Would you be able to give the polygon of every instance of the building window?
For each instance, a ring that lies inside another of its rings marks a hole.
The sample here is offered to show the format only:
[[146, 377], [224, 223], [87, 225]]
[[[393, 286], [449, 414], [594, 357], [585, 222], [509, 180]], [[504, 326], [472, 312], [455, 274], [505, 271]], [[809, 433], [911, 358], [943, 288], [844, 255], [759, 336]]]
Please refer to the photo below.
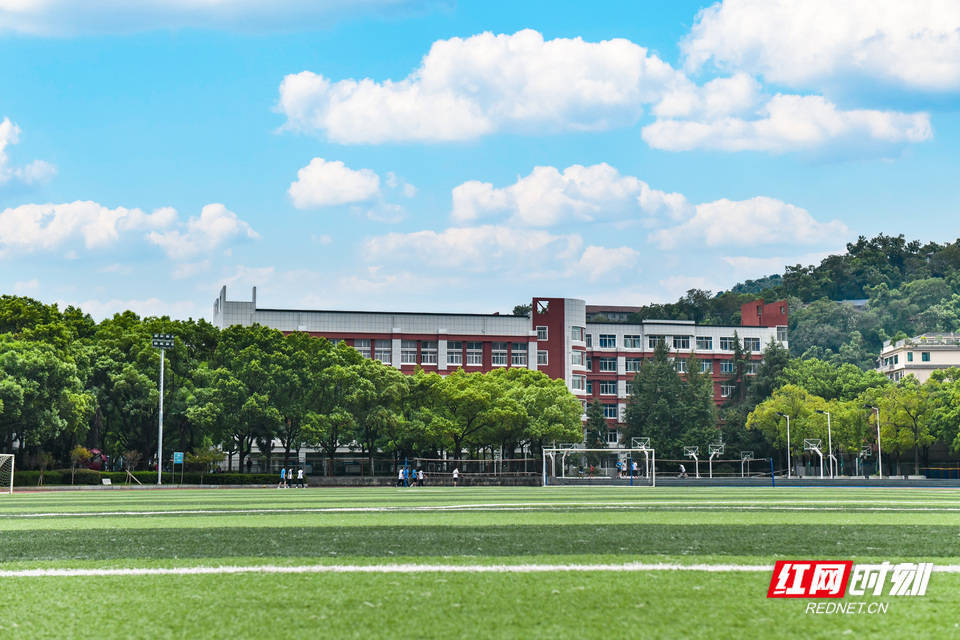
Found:
[[729, 351], [733, 351], [735, 348], [736, 339], [732, 337], [719, 337], [719, 346], [720, 350]]
[[447, 342], [447, 364], [452, 365], [462, 365], [463, 360], [462, 343], [458, 341], [456, 342]]
[[743, 346], [744, 350], [756, 353], [760, 352], [760, 338], [743, 338]]
[[586, 384], [586, 380], [585, 376], [581, 375], [573, 375], [571, 379], [571, 383], [572, 389], [581, 391], [585, 390]]
[[607, 433], [607, 444], [617, 444], [619, 441], [619, 434], [618, 430], [609, 430]]
[[911, 352], [907, 352], [907, 360], [908, 362], [912, 362], [913, 360], [913, 353]]
[[401, 340], [401, 364], [416, 364], [417, 360], [417, 342], [413, 340]]
[[776, 337], [777, 341], [782, 342], [786, 342], [788, 338], [788, 328], [785, 326], [777, 326], [776, 329]]
[[700, 373], [711, 373], [712, 375], [713, 369], [713, 360], [702, 360], [700, 363]]
[[575, 366], [584, 366], [585, 362], [585, 352], [577, 350], [571, 351], [571, 364]]
[[721, 398], [729, 398], [734, 394], [735, 390], [735, 385], [721, 385]]
[[633, 394], [634, 386], [634, 385], [633, 381], [626, 381], [626, 393], [628, 396]]
[[507, 366], [507, 343], [501, 342], [493, 342], [492, 347], [491, 362], [492, 366]]
[[673, 336], [673, 348], [676, 350], [690, 350], [690, 336]]
[[543, 366], [548, 365], [548, 351], [544, 350], [537, 350], [537, 362], [538, 366]]
[[527, 355], [528, 357], [527, 346], [525, 343], [513, 343], [511, 349], [511, 365], [521, 367], [527, 366]]
[[374, 359], [378, 360], [384, 364], [391, 364], [392, 348], [392, 340], [374, 340]]
[[585, 338], [586, 340], [586, 345], [588, 348], [592, 347], [592, 334], [586, 334]]
[[548, 326], [536, 326], [537, 336], [537, 341], [544, 341], [548, 340]]
[[698, 336], [696, 339], [696, 350], [705, 350], [709, 351], [713, 349], [712, 342], [712, 337], [706, 336]]
[[745, 368], [745, 375], [757, 375], [759, 368], [759, 362], [747, 362]]
[[599, 358], [599, 372], [616, 372], [617, 369], [616, 364], [616, 358]]
[[599, 334], [599, 348], [604, 349], [611, 349], [616, 348], [616, 336], [613, 334]]
[[674, 360], [674, 364], [675, 370], [679, 373], [687, 373], [687, 362], [685, 359], [677, 358]]
[[584, 341], [584, 327], [572, 326], [571, 329], [571, 339], [575, 341]]
[[[899, 354], [897, 354], [893, 356], [893, 365], [897, 365], [899, 361]], [[929, 353], [926, 353], [926, 360], [922, 357], [922, 361], [929, 361]], [[922, 352], [921, 356], [924, 356], [923, 352]]]
[[371, 356], [371, 339], [354, 339], [354, 346], [360, 353], [362, 357], [369, 359]]
[[617, 381], [600, 381], [600, 395], [617, 395]]
[[650, 335], [652, 336], [648, 336], [648, 348], [652, 350], [656, 348], [658, 344], [664, 342], [665, 336]]
[[732, 360], [722, 360], [721, 363], [721, 368], [720, 370], [721, 374], [733, 374], [735, 371], [734, 364]]
[[589, 356], [587, 356], [585, 361], [586, 369], [589, 372], [593, 370], [592, 366], [593, 362], [593, 358]]
[[437, 341], [425, 341], [421, 343], [421, 364], [437, 364]]
[[636, 372], [640, 370], [643, 361], [642, 358], [625, 358], [625, 372]]
[[482, 366], [483, 350], [483, 344], [480, 342], [467, 342], [467, 366]]
[[[921, 352], [921, 361], [924, 362], [929, 362], [930, 360], [930, 352]], [[895, 355], [894, 361], [895, 365], [897, 362], [897, 358]]]
[[624, 335], [624, 347], [627, 349], [642, 349], [642, 337], [637, 335]]
[[586, 390], [587, 394], [592, 395], [593, 395], [593, 381], [591, 380], [587, 380], [586, 385]]
[[617, 419], [618, 415], [617, 404], [603, 404], [604, 413], [604, 417], [610, 419]]

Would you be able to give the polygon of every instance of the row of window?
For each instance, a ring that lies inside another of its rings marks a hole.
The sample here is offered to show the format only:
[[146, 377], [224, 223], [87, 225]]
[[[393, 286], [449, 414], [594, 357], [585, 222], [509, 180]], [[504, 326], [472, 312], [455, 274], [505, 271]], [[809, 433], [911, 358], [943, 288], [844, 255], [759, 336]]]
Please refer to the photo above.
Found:
[[[401, 340], [400, 364], [415, 364], [438, 365], [438, 341], [419, 341], [419, 362], [418, 359], [418, 340]], [[469, 366], [483, 366], [483, 342], [473, 342], [447, 341], [446, 364], [458, 366], [465, 364]], [[491, 366], [507, 366], [508, 362], [513, 367], [527, 367], [527, 343], [492, 342], [491, 347]], [[378, 340], [364, 339], [354, 339], [354, 346], [364, 358], [372, 358], [386, 364], [392, 364], [392, 341], [387, 339]], [[548, 351], [537, 350], [537, 365], [548, 365]]]
[[[597, 358], [599, 372], [617, 372], [616, 358]], [[572, 364], [585, 366], [587, 371], [593, 371], [592, 358], [585, 358], [583, 352], [572, 352]], [[625, 358], [625, 372], [639, 372], [643, 362], [643, 358]], [[720, 374], [735, 374], [735, 368], [732, 360], [721, 360], [720, 365]], [[700, 373], [713, 373], [713, 360], [700, 360]], [[756, 375], [759, 366], [758, 362], [748, 362], [745, 366], [745, 375]], [[686, 373], [688, 360], [679, 358], [674, 360], [676, 370], [681, 373]]]
[[[669, 336], [672, 340], [672, 349], [677, 350], [690, 350], [692, 336], [679, 336], [647, 335], [647, 348], [652, 350], [662, 343], [666, 342]], [[597, 348], [604, 349], [617, 349], [617, 336], [613, 334], [598, 334]], [[623, 349], [643, 349], [642, 337], [638, 335], [624, 335]], [[760, 352], [760, 338], [745, 337], [740, 340], [744, 351]], [[713, 338], [709, 336], [697, 336], [695, 340], [696, 350], [713, 350]], [[736, 338], [732, 337], [719, 337], [719, 349], [725, 351], [735, 351]], [[593, 348], [593, 334], [586, 334], [586, 346]]]

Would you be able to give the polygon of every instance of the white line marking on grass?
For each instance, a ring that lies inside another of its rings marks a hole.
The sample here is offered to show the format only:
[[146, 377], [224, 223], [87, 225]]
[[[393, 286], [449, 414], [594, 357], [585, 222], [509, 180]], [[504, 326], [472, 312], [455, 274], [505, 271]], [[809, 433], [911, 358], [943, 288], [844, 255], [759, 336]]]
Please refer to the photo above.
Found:
[[[960, 512], [960, 507], [934, 506], [866, 506], [862, 502], [834, 501], [811, 501], [808, 506], [796, 506], [795, 502], [765, 502], [761, 504], [733, 502], [698, 502], [692, 505], [690, 501], [658, 501], [642, 503], [635, 502], [613, 503], [581, 503], [471, 504], [408, 506], [285, 508], [230, 509], [182, 509], [126, 511], [48, 512], [0, 514], [0, 518], [43, 518], [99, 516], [148, 516], [258, 514], [337, 513], [398, 513], [474, 511], [478, 512], [556, 510], [584, 511], [601, 510], [692, 510], [710, 511], [739, 510], [764, 511], [847, 511], [906, 512]], [[910, 502], [898, 503], [894, 502], [889, 504], [918, 505], [931, 504]]]
[[773, 571], [773, 565], [701, 564], [633, 563], [616, 564], [541, 564], [487, 565], [396, 564], [374, 565], [313, 565], [291, 566], [262, 565], [258, 566], [207, 566], [164, 568], [93, 568], [33, 569], [0, 571], [0, 578], [51, 577], [96, 577], [119, 576], [240, 574], [256, 573], [273, 574], [348, 573], [531, 573], [554, 572], [602, 572], [689, 571], [720, 573], [725, 572], [750, 572]]

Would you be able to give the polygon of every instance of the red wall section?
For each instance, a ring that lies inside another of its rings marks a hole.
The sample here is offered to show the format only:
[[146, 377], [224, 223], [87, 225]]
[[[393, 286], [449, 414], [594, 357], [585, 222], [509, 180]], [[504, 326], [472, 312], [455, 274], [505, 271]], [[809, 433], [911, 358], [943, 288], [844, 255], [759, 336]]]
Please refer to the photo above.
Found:
[[767, 327], [786, 326], [788, 322], [788, 311], [786, 299], [765, 304], [761, 299], [741, 305], [741, 326], [750, 327]]

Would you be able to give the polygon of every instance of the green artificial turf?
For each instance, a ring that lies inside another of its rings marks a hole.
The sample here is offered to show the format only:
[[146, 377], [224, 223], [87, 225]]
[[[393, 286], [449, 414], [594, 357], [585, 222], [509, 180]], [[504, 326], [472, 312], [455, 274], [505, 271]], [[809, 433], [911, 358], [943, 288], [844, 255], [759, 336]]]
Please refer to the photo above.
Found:
[[[182, 567], [227, 565], [530, 564], [662, 562], [772, 565], [775, 559], [929, 560], [942, 565], [960, 562], [960, 491], [888, 489], [614, 488], [307, 489], [83, 491], [0, 495], [0, 569], [95, 567]], [[924, 598], [887, 598], [891, 609], [885, 615], [819, 616], [804, 613], [805, 600], [765, 599], [771, 573], [637, 572], [574, 571], [527, 574], [449, 573], [175, 575], [0, 578], [0, 638], [141, 637], [252, 638], [280, 636], [455, 638], [590, 638], [621, 634], [636, 638], [819, 637], [953, 637], [960, 632], [960, 575], [936, 573]]]
[[5, 589], [4, 607], [0, 611], [0, 635], [12, 638], [56, 638], [93, 635], [98, 638], [313, 638], [602, 638], [614, 636], [636, 638], [832, 638], [848, 635], [855, 638], [894, 637], [901, 639], [956, 636], [960, 613], [955, 605], [960, 577], [935, 575], [924, 598], [879, 598], [890, 605], [886, 615], [806, 615], [805, 601], [764, 598], [770, 577], [766, 573], [716, 574], [697, 572], [502, 574], [424, 574], [175, 576], [23, 579]]
[[148, 558], [229, 558], [237, 556], [270, 557], [338, 557], [348, 560], [350, 556], [384, 557], [399, 556], [497, 556], [597, 554], [622, 555], [628, 560], [637, 555], [752, 555], [771, 558], [832, 556], [854, 559], [860, 557], [953, 557], [960, 551], [960, 530], [956, 527], [893, 525], [850, 526], [798, 525], [713, 525], [706, 527], [655, 524], [639, 525], [586, 525], [442, 526], [297, 527], [271, 528], [146, 529], [48, 530], [20, 531], [0, 537], [0, 555], [5, 561]]

